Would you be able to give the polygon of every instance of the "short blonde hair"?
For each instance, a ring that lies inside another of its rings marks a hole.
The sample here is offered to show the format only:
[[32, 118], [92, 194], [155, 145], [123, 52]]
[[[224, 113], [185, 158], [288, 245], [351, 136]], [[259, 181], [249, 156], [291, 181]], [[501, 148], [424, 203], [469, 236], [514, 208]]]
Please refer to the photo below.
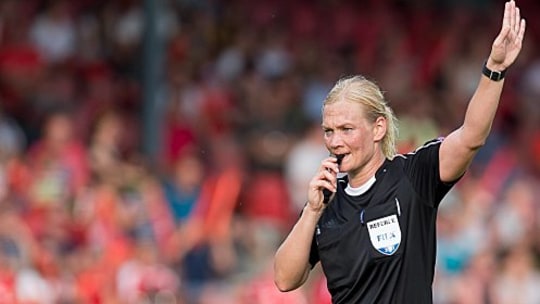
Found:
[[364, 76], [357, 75], [342, 78], [338, 80], [325, 99], [323, 105], [323, 111], [325, 106], [336, 102], [343, 98], [349, 101], [361, 104], [365, 110], [366, 117], [370, 122], [375, 122], [378, 117], [385, 117], [387, 124], [387, 129], [382, 141], [382, 151], [386, 158], [391, 159], [396, 155], [396, 140], [398, 135], [397, 120], [392, 110], [385, 99], [383, 93], [378, 85], [372, 81], [365, 78]]

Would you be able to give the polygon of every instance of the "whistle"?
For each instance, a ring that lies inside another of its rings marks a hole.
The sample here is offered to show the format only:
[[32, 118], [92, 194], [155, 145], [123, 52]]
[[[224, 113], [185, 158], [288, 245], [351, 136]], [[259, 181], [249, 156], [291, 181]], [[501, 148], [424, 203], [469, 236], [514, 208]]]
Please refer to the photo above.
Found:
[[[329, 202], [332, 195], [332, 192], [329, 190], [325, 188], [324, 190], [323, 188], [323, 197], [324, 195], [323, 203], [326, 204]], [[344, 157], [344, 155], [342, 154], [338, 155], [335, 155], [336, 159], [337, 157], [337, 162], [338, 166], [340, 166], [342, 161]]]

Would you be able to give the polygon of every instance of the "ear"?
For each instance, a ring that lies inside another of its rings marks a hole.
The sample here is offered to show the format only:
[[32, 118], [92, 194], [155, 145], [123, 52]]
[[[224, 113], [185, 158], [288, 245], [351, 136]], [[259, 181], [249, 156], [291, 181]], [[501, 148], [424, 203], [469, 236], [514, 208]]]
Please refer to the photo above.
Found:
[[381, 116], [379, 116], [376, 120], [373, 125], [373, 129], [374, 141], [377, 142], [382, 140], [386, 134], [387, 130], [387, 121], [385, 117]]

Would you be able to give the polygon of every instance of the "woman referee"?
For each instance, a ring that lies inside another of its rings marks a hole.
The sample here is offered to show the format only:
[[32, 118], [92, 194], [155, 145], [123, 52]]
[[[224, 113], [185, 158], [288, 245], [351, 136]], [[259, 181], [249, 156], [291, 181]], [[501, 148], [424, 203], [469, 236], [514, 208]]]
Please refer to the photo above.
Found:
[[[444, 138], [434, 139], [409, 154], [395, 154], [396, 127], [394, 114], [387, 105], [379, 86], [361, 76], [340, 79], [324, 100], [322, 124], [326, 146], [333, 155], [338, 155], [342, 160], [340, 165], [334, 156], [325, 159], [309, 184], [308, 200], [298, 221], [275, 254], [275, 282], [280, 291], [289, 291], [297, 288], [305, 282], [313, 266], [320, 261], [326, 276], [333, 303], [432, 303], [432, 287], [435, 259], [437, 209], [442, 198], [465, 172], [479, 148], [484, 144], [489, 133], [499, 102], [506, 72], [520, 52], [525, 31], [525, 23], [513, 0], [506, 3], [501, 31], [493, 42], [491, 52], [484, 65], [479, 71], [482, 75], [477, 88], [468, 105], [463, 125]], [[323, 193], [324, 188], [334, 193], [326, 204]], [[336, 178], [338, 172], [346, 173], [345, 177]]]

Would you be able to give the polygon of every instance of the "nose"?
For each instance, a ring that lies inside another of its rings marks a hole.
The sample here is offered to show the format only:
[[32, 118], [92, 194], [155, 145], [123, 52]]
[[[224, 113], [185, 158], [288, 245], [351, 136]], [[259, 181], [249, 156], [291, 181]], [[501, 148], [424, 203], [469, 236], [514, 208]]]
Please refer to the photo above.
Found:
[[339, 132], [334, 132], [332, 135], [327, 138], [327, 146], [333, 150], [343, 145], [343, 141], [341, 135], [340, 136]]

